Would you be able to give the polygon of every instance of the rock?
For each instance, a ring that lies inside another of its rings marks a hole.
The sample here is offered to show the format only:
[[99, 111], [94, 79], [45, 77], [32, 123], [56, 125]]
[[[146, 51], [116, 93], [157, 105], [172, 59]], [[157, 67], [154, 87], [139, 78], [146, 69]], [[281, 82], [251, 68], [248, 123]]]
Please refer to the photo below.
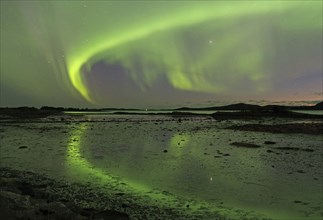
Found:
[[22, 208], [28, 208], [30, 205], [30, 197], [28, 196], [22, 195], [15, 193], [7, 191], [0, 191], [0, 197], [1, 205], [6, 204], [9, 206], [17, 207]]
[[314, 150], [312, 149], [302, 149], [302, 151], [309, 152], [314, 152]]
[[229, 145], [231, 145], [239, 147], [250, 148], [260, 148], [261, 146], [255, 144], [242, 142], [234, 142]]
[[25, 149], [29, 147], [24, 145], [23, 146], [19, 146], [19, 149]]
[[294, 147], [276, 147], [275, 149], [281, 150], [292, 151], [296, 151], [300, 150], [300, 148]]
[[268, 145], [272, 145], [277, 143], [276, 142], [270, 141], [265, 141], [264, 144]]
[[21, 182], [16, 184], [18, 186], [16, 186], [19, 191], [20, 191], [22, 195], [28, 195], [32, 197], [36, 196], [35, 195], [33, 188], [27, 183], [25, 182]]
[[110, 210], [107, 210], [99, 212], [94, 215], [94, 218], [101, 219], [106, 219], [123, 220], [128, 220], [130, 219], [128, 215], [124, 213], [117, 212], [117, 211]]
[[55, 219], [60, 219], [64, 220], [73, 219], [82, 219], [80, 215], [79, 217], [76, 213], [73, 212], [62, 203], [60, 202], [51, 202], [53, 203], [46, 204], [42, 204], [39, 209], [39, 210], [42, 215], [48, 216], [52, 215], [51, 216], [55, 217]]
[[129, 204], [124, 203], [120, 206], [123, 208], [129, 208], [130, 207]]

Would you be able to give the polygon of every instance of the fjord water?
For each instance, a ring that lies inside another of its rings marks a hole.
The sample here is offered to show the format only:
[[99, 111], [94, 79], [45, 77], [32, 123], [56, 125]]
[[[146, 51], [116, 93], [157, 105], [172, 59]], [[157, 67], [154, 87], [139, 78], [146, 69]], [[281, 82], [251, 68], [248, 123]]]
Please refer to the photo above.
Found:
[[[247, 122], [229, 121], [216, 121], [211, 118], [178, 118], [158, 116], [143, 116], [137, 115], [129, 116], [101, 115], [99, 116], [80, 116], [68, 123], [33, 123], [6, 127], [5, 134], [2, 138], [2, 151], [7, 155], [1, 155], [2, 166], [6, 166], [46, 173], [52, 176], [78, 181], [91, 182], [95, 184], [109, 184], [113, 177], [119, 181], [130, 186], [145, 196], [153, 196], [159, 193], [169, 198], [180, 197], [187, 204], [207, 204], [208, 209], [239, 209], [246, 213], [256, 212], [275, 219], [319, 219], [322, 214], [322, 172], [321, 168], [322, 152], [321, 146], [322, 136], [299, 134], [274, 134], [258, 132], [235, 131], [223, 128], [231, 125]], [[260, 148], [240, 148], [229, 144], [234, 142], [245, 142], [259, 144]], [[32, 146], [24, 152], [17, 147], [21, 145]], [[285, 147], [292, 147], [299, 150], [295, 151], [285, 150], [277, 150]], [[264, 141], [274, 141], [275, 145], [264, 145]], [[279, 123], [268, 120], [264, 123]], [[172, 207], [171, 199], [166, 203]]]

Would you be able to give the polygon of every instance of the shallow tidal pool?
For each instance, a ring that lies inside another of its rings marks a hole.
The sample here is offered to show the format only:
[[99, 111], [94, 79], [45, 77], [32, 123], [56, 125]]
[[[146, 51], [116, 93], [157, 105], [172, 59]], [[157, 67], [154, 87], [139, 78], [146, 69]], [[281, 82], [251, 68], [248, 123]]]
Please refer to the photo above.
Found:
[[[254, 132], [225, 129], [229, 126], [249, 123], [238, 121], [217, 121], [207, 117], [184, 117], [180, 119], [167, 116], [137, 116], [93, 115], [91, 116], [68, 116], [45, 121], [22, 123], [1, 122], [1, 166], [44, 173], [55, 178], [60, 178], [73, 182], [84, 182], [107, 188], [111, 187], [141, 195], [143, 199], [137, 202], [152, 202], [168, 208], [181, 208], [187, 213], [199, 212], [202, 219], [211, 216], [213, 211], [230, 218], [236, 219], [252, 217], [280, 219], [322, 219], [322, 135], [296, 134], [275, 134], [264, 132]], [[255, 148], [239, 147], [231, 144], [235, 142], [251, 143], [260, 146]], [[257, 123], [274, 123], [265, 120]], [[268, 140], [273, 144], [264, 144]]]

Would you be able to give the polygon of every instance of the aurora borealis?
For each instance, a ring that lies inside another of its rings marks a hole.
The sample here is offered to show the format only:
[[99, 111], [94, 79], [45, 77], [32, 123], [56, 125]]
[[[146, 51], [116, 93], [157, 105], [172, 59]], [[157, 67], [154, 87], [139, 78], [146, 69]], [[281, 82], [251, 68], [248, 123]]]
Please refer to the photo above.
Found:
[[314, 101], [322, 99], [322, 1], [130, 1], [1, 1], [1, 106], [31, 105], [136, 107], [180, 105], [187, 104], [203, 104], [214, 101], [227, 102], [239, 100], [295, 101], [299, 100]]

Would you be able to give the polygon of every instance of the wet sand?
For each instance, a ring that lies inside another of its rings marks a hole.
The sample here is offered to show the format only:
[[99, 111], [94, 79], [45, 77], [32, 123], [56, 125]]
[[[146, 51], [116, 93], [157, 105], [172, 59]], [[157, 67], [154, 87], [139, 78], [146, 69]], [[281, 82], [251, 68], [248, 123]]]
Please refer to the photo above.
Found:
[[88, 116], [55, 115], [47, 117], [22, 119], [6, 118], [1, 121], [1, 211], [12, 217], [28, 216], [32, 218], [47, 219], [60, 219], [66, 216], [76, 219], [240, 219], [318, 219], [322, 217], [322, 172], [320, 168], [322, 163], [321, 134], [322, 124], [321, 120], [285, 119], [263, 119], [258, 121], [228, 120], [217, 120], [209, 116], [146, 116], [138, 115]]

